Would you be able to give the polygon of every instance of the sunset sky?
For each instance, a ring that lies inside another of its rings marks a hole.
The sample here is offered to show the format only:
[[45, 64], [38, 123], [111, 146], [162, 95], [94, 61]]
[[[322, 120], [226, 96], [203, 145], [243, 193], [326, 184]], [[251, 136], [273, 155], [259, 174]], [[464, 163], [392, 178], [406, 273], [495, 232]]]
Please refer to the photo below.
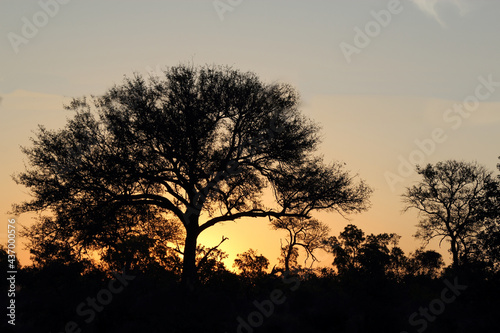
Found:
[[[331, 235], [337, 235], [349, 223], [355, 224], [367, 233], [396, 233], [402, 236], [400, 245], [407, 254], [421, 245], [411, 236], [416, 232], [417, 212], [402, 213], [401, 193], [418, 179], [408, 168], [415, 165], [455, 159], [478, 162], [498, 174], [496, 167], [500, 153], [500, 36], [500, 1], [427, 0], [393, 1], [204, 0], [178, 1], [47, 0], [33, 1], [1, 0], [0, 5], [0, 150], [2, 154], [0, 204], [0, 242], [6, 245], [8, 213], [12, 204], [29, 198], [27, 190], [11, 181], [11, 175], [24, 170], [25, 160], [18, 147], [29, 144], [29, 138], [39, 123], [54, 129], [61, 128], [72, 114], [63, 109], [63, 104], [73, 97], [102, 94], [114, 84], [122, 83], [123, 76], [137, 72], [145, 75], [181, 63], [229, 65], [244, 71], [253, 71], [266, 82], [286, 82], [295, 86], [302, 96], [302, 111], [322, 126], [322, 144], [320, 152], [327, 161], [344, 161], [349, 170], [363, 178], [374, 190], [371, 210], [351, 217], [349, 221], [336, 214], [321, 213], [316, 216], [331, 227]], [[274, 263], [279, 254], [280, 240], [286, 234], [271, 230], [267, 219], [249, 219], [214, 227], [202, 234], [200, 239], [207, 247], [217, 244], [223, 235], [229, 238], [220, 248], [230, 254], [229, 267], [236, 254], [253, 247]], [[21, 215], [17, 224], [27, 226], [34, 222], [30, 215]], [[440, 250], [434, 241], [428, 248], [441, 251], [449, 263], [446, 243]], [[329, 265], [333, 257], [318, 252], [322, 265]], [[28, 251], [21, 251], [21, 264], [28, 264]]]

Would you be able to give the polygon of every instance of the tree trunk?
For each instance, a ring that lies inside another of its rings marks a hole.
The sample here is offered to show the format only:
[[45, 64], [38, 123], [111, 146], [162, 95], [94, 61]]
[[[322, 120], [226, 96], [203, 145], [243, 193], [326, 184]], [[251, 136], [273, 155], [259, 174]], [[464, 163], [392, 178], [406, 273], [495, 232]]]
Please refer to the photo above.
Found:
[[284, 261], [285, 271], [288, 272], [290, 271], [289, 263], [291, 255], [293, 250], [293, 246], [291, 245], [289, 245], [287, 249], [285, 259]]
[[452, 262], [452, 267], [456, 269], [459, 265], [459, 258], [458, 253], [457, 242], [455, 238], [452, 238], [451, 241], [451, 248], [453, 263]]
[[194, 289], [198, 282], [197, 270], [196, 263], [196, 258], [197, 238], [199, 234], [198, 225], [198, 217], [190, 219], [190, 223], [186, 227], [186, 235], [184, 251], [183, 264], [183, 268], [181, 278], [181, 282], [184, 288], [191, 291]]

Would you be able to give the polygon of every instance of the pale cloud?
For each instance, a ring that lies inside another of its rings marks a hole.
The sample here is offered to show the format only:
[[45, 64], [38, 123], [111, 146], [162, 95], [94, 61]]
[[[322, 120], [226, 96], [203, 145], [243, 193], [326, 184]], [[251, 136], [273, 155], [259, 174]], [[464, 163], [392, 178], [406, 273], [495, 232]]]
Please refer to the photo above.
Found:
[[411, 0], [419, 9], [436, 20], [443, 28], [447, 26], [445, 22], [443, 17], [444, 11], [449, 9], [449, 6], [455, 7], [458, 11], [460, 16], [464, 16], [470, 11], [472, 2], [465, 0]]

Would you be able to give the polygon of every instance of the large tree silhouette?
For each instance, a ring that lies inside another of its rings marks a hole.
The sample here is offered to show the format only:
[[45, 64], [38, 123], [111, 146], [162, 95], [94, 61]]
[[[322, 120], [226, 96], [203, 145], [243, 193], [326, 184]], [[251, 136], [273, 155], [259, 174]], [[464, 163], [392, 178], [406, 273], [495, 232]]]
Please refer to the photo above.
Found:
[[[308, 217], [313, 210], [331, 210], [345, 213], [362, 211], [367, 208], [370, 189], [360, 180], [356, 181], [339, 163], [325, 164], [321, 158], [314, 155], [318, 145], [318, 127], [298, 111], [298, 93], [290, 85], [278, 83], [264, 84], [254, 73], [244, 73], [230, 68], [213, 66], [197, 67], [181, 65], [166, 70], [163, 76], [146, 79], [137, 74], [98, 97], [75, 99], [67, 108], [76, 113], [62, 130], [51, 131], [41, 126], [30, 146], [23, 149], [31, 167], [15, 177], [16, 181], [30, 189], [34, 199], [15, 206], [15, 213], [35, 211], [47, 214], [61, 237], [70, 242], [73, 247], [92, 248], [101, 246], [103, 241], [111, 244], [119, 229], [134, 228], [136, 211], [147, 216], [147, 222], [153, 224], [160, 218], [173, 219], [183, 224], [185, 231], [182, 280], [191, 287], [196, 281], [196, 258], [197, 239], [201, 232], [219, 223], [250, 217]], [[263, 203], [261, 199], [267, 188], [274, 194], [274, 203]], [[156, 215], [147, 214], [152, 206]]]
[[418, 226], [417, 237], [427, 241], [438, 236], [441, 241], [445, 239], [449, 241], [454, 267], [466, 264], [477, 248], [478, 237], [485, 226], [486, 221], [498, 215], [498, 182], [491, 172], [476, 163], [449, 160], [444, 162], [439, 162], [434, 165], [429, 164], [423, 168], [418, 167], [417, 172], [422, 176], [422, 180], [416, 185], [408, 188], [403, 196], [406, 205], [404, 210], [417, 209], [421, 217]]

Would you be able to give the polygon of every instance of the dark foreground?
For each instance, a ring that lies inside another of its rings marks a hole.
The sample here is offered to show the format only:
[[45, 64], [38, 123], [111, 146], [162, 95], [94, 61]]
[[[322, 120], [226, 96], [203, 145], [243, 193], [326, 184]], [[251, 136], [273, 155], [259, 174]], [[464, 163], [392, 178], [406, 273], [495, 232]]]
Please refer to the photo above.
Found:
[[42, 271], [23, 271], [17, 276], [22, 289], [16, 293], [16, 326], [8, 325], [4, 316], [2, 332], [141, 332], [238, 332], [242, 333], [263, 332], [409, 332], [500, 332], [500, 280], [498, 275], [487, 276], [449, 272], [438, 278], [423, 276], [411, 276], [400, 280], [368, 275], [353, 274], [341, 277], [323, 273], [305, 275], [263, 276], [255, 281], [243, 280], [238, 276], [228, 273], [213, 277], [194, 292], [186, 294], [175, 277], [167, 272], [148, 273], [120, 272], [113, 276], [98, 272], [82, 275], [66, 267], [53, 268]]

